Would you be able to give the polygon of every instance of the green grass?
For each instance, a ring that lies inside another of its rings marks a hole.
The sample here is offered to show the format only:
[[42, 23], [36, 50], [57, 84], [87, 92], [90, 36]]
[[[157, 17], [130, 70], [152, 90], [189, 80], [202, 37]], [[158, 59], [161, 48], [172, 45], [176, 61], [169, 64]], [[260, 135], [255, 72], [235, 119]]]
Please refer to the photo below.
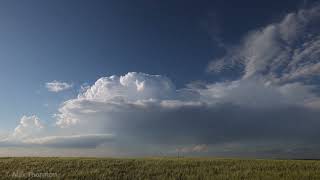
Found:
[[35, 179], [36, 176], [44, 178], [52, 177], [54, 179], [145, 179], [163, 179], [167, 180], [174, 179], [250, 179], [286, 179], [290, 180], [295, 179], [299, 180], [306, 179], [320, 179], [320, 161], [307, 160], [252, 160], [230, 159], [198, 158], [138, 158], [124, 159], [102, 158], [0, 158], [0, 179], [11, 179], [15, 177], [22, 179]]

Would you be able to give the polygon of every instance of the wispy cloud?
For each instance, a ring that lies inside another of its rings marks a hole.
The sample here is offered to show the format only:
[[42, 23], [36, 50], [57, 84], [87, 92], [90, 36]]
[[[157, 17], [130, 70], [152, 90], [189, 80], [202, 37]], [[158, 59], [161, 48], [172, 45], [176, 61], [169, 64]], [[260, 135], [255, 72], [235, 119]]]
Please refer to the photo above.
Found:
[[308, 9], [302, 9], [294, 13], [287, 14], [281, 21], [269, 25], [261, 29], [253, 31], [246, 36], [241, 44], [230, 47], [227, 54], [221, 58], [209, 63], [208, 70], [215, 73], [231, 70], [236, 70], [241, 74], [240, 79], [246, 79], [254, 77], [258, 77], [273, 83], [286, 83], [311, 79], [319, 75], [320, 71], [320, 32], [320, 5], [318, 4], [313, 7]]
[[209, 149], [208, 145], [204, 144], [200, 144], [198, 145], [190, 146], [178, 148], [177, 147], [176, 152], [183, 153], [199, 153], [208, 152], [209, 150]]
[[48, 91], [53, 92], [59, 92], [67, 90], [73, 87], [73, 84], [70, 84], [65, 82], [55, 81], [57, 80], [51, 82], [47, 82], [45, 85], [48, 90]]

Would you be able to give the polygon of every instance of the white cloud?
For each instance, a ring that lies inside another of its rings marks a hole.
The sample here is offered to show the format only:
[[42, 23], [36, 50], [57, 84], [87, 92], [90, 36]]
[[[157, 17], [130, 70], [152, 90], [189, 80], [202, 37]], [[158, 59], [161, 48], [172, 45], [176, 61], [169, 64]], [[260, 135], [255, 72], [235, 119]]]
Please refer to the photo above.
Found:
[[57, 124], [60, 126], [66, 126], [72, 124], [76, 124], [79, 120], [81, 116], [91, 116], [93, 114], [97, 114], [100, 112], [111, 112], [125, 109], [129, 110], [134, 106], [141, 106], [141, 107], [155, 104], [160, 100], [174, 100], [177, 96], [177, 92], [172, 82], [166, 77], [158, 75], [151, 75], [142, 73], [130, 72], [125, 75], [119, 77], [114, 75], [109, 77], [104, 77], [97, 80], [94, 85], [88, 88], [84, 92], [79, 94], [77, 98], [64, 102], [62, 106], [59, 110], [60, 113], [56, 115], [58, 120]]
[[200, 96], [200, 100], [209, 104], [230, 103], [236, 105], [244, 107], [259, 108], [265, 108], [298, 105], [304, 106], [308, 102], [315, 100], [317, 100], [317, 96], [313, 92], [314, 86], [307, 86], [297, 82], [293, 83], [288, 83], [284, 85], [270, 84], [259, 79], [249, 79], [247, 80], [241, 80], [208, 84], [203, 88], [196, 88], [193, 90], [199, 92]]
[[209, 150], [209, 149], [208, 145], [204, 144], [201, 144], [197, 145], [184, 147], [178, 148], [175, 150], [180, 153], [195, 153], [208, 152]]
[[209, 63], [208, 70], [215, 73], [228, 72], [238, 73], [238, 78], [234, 81], [218, 83], [207, 85], [207, 89], [200, 91], [217, 100], [217, 96], [225, 96], [224, 100], [228, 100], [242, 105], [249, 104], [256, 106], [262, 106], [267, 105], [272, 106], [282, 104], [302, 104], [315, 106], [319, 100], [319, 98], [315, 91], [319, 88], [319, 84], [316, 79], [320, 77], [320, 5], [317, 4], [309, 9], [302, 9], [294, 13], [289, 13], [279, 22], [268, 25], [261, 29], [253, 31], [246, 36], [240, 44], [230, 48], [225, 56]]
[[4, 136], [0, 138], [0, 146], [17, 146], [22, 145], [22, 141], [23, 141], [27, 139], [37, 137], [42, 135], [46, 127], [44, 125], [38, 117], [34, 115], [30, 116], [23, 116], [20, 120], [19, 124], [17, 126], [13, 131], [13, 132], [8, 133]]
[[53, 92], [59, 92], [67, 90], [73, 87], [73, 85], [65, 82], [60, 82], [55, 80], [55, 81], [45, 83], [47, 84], [45, 85], [48, 90], [48, 91]]
[[63, 132], [56, 129], [51, 129], [51, 133], [56, 134], [63, 133], [67, 135], [48, 135], [49, 127], [44, 126], [40, 119], [34, 115], [32, 116], [23, 116], [20, 121], [19, 125], [15, 128], [13, 132], [6, 135], [0, 137], [0, 147], [9, 146], [21, 146], [26, 147], [35, 146], [56, 147], [83, 148], [87, 148], [96, 147], [110, 141], [114, 140], [114, 135], [110, 134], [89, 134], [78, 132], [80, 134], [70, 134], [70, 132]]
[[33, 115], [34, 116], [23, 116], [20, 121], [19, 125], [14, 129], [13, 136], [15, 138], [24, 138], [29, 137], [40, 132], [44, 127], [40, 120], [37, 116]]
[[320, 69], [320, 32], [320, 6], [317, 5], [309, 9], [302, 9], [295, 13], [291, 13], [285, 16], [283, 20], [277, 23], [271, 24], [260, 30], [254, 31], [247, 35], [247, 36], [241, 44], [234, 47], [223, 57], [210, 63], [207, 70], [217, 73], [235, 68], [242, 75], [239, 79], [246, 79], [254, 77], [260, 77], [266, 81], [270, 81], [273, 83], [288, 83], [294, 81], [299, 81], [316, 77], [319, 77]]
[[129, 101], [155, 99], [160, 99], [169, 98], [173, 97], [175, 92], [175, 88], [171, 81], [167, 78], [163, 76], [157, 75], [152, 75], [141, 73], [131, 72], [121, 77], [115, 76], [105, 77], [98, 79], [95, 83], [91, 88], [87, 89], [85, 93], [81, 94], [79, 98], [91, 100], [105, 101], [117, 99], [121, 99], [125, 101]]
[[[310, 103], [319, 98], [313, 93], [314, 87], [295, 82], [280, 85], [270, 83], [258, 78], [199, 85], [191, 84], [186, 89], [175, 89], [170, 80], [161, 76], [156, 76], [140, 73], [129, 73], [123, 76], [113, 76], [100, 78], [96, 83], [80, 94], [75, 99], [71, 99], [63, 103], [59, 109], [56, 124], [67, 130], [89, 129], [93, 132], [101, 132], [117, 134], [117, 142], [124, 143], [128, 141], [137, 144], [141, 143], [168, 144], [185, 143], [190, 144], [206, 144], [241, 140], [270, 139], [280, 136], [284, 138], [309, 138], [316, 135], [314, 121], [319, 112], [308, 109]], [[141, 91], [136, 79], [140, 82], [145, 82]], [[304, 124], [300, 124], [302, 115]]]
[[114, 136], [110, 134], [79, 134], [79, 135], [59, 136], [48, 136], [39, 138], [35, 138], [24, 140], [23, 143], [30, 145], [37, 145], [55, 147], [73, 147], [71, 148], [80, 147], [86, 147], [84, 148], [92, 147], [96, 147], [104, 143], [109, 142], [113, 140]]

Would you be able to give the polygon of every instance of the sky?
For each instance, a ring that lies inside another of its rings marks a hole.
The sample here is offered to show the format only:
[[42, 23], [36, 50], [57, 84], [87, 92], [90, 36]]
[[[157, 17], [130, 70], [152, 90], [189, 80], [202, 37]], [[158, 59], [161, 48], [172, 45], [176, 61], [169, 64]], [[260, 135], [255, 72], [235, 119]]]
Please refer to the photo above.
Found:
[[0, 156], [173, 156], [179, 153], [192, 156], [238, 156], [294, 158], [320, 158], [318, 142], [320, 122], [320, 2], [313, 0], [254, 1], [218, 0], [213, 1], [199, 0], [179, 0], [95, 1], [70, 0], [42, 1], [38, 0], [24, 1], [13, 1], [5, 0], [0, 2], [0, 100]]

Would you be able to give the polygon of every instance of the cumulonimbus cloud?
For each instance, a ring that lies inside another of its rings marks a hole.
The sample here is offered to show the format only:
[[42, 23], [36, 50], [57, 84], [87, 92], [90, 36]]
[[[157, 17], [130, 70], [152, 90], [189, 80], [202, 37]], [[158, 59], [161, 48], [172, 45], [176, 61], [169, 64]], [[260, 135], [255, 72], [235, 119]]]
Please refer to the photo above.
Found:
[[[308, 108], [302, 100], [317, 98], [310, 89], [297, 83], [282, 85], [268, 85], [263, 82], [250, 80], [209, 84], [202, 87], [198, 87], [191, 85], [184, 89], [175, 89], [171, 82], [165, 77], [132, 72], [120, 77], [116, 76], [105, 77], [100, 79], [86, 91], [78, 95], [78, 97], [67, 101], [62, 104], [57, 115], [57, 125], [66, 128], [89, 128], [101, 132], [107, 132], [113, 134], [117, 134], [117, 138], [126, 140], [130, 139], [140, 143], [164, 143], [171, 144], [182, 143], [205, 144], [220, 143], [226, 141], [256, 140], [260, 138], [271, 139], [280, 137], [284, 139], [294, 139], [298, 137], [305, 139], [310, 138], [318, 134], [313, 127], [319, 124], [315, 120], [320, 113]], [[125, 84], [121, 83], [122, 79], [131, 79]], [[144, 82], [144, 89], [139, 88], [140, 82]], [[147, 90], [146, 94], [142, 93]]]
[[283, 20], [251, 33], [244, 39], [243, 43], [232, 48], [226, 56], [210, 63], [209, 70], [218, 73], [232, 67], [240, 76], [235, 80], [212, 83], [196, 84], [191, 83], [182, 89], [176, 89], [172, 82], [166, 77], [133, 72], [120, 76], [103, 77], [76, 98], [64, 102], [56, 115], [58, 126], [65, 128], [74, 128], [89, 127], [97, 131], [117, 134], [117, 138], [141, 143], [194, 144], [211, 144], [229, 142], [275, 140], [313, 142], [319, 134], [316, 129], [320, 124], [316, 119], [320, 114], [319, 108], [315, 107], [320, 100], [317, 91], [318, 85], [312, 81], [318, 76], [319, 56], [319, 22], [320, 18], [319, 5], [311, 8], [288, 14]]

